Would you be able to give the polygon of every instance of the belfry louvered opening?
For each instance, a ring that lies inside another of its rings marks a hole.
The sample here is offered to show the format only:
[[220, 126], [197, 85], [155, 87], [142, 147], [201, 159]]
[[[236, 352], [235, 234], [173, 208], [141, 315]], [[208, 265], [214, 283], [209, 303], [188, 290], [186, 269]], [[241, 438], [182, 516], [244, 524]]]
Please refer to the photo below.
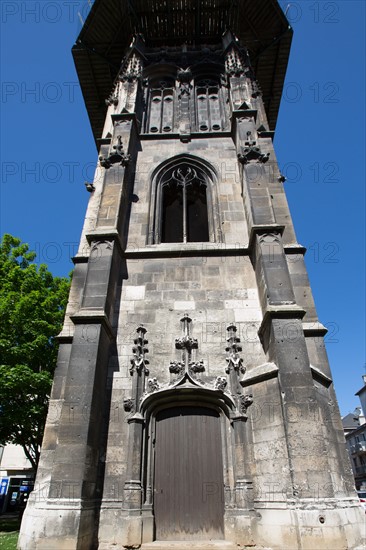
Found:
[[145, 134], [176, 134], [217, 132], [228, 131], [230, 127], [230, 105], [228, 93], [228, 83], [224, 76], [225, 68], [223, 63], [200, 63], [192, 68], [182, 69], [178, 65], [157, 63], [148, 66], [144, 72], [144, 107], [142, 127]]

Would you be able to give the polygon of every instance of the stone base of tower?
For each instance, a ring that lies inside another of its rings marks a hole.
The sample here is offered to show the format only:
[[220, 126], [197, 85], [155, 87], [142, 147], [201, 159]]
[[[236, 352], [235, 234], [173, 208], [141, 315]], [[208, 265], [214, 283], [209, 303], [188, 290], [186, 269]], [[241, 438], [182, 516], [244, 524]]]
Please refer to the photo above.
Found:
[[[359, 506], [357, 500], [337, 500], [336, 507], [331, 508], [329, 503], [310, 502], [304, 503], [287, 502], [275, 503], [272, 507], [267, 502], [261, 509], [258, 505], [255, 511], [239, 514], [232, 510], [228, 510], [225, 515], [225, 539], [220, 541], [189, 541], [190, 549], [195, 548], [202, 550], [229, 550], [248, 547], [261, 549], [282, 550], [345, 550], [358, 550], [365, 547], [366, 537], [366, 525], [364, 512]], [[58, 502], [49, 503], [42, 502], [27, 509], [24, 515], [22, 529], [18, 544], [19, 550], [106, 550], [132, 548], [144, 550], [184, 550], [185, 541], [154, 541], [153, 519], [151, 515], [128, 515], [119, 508], [102, 509], [99, 520], [99, 528], [95, 524], [96, 514], [94, 509], [83, 509], [74, 502], [62, 507]], [[99, 534], [96, 542], [96, 527]]]
[[238, 550], [238, 546], [233, 543], [226, 541], [220, 540], [214, 541], [216, 540], [203, 541], [191, 541], [187, 542], [177, 541], [156, 541], [152, 543], [143, 544], [141, 547], [141, 550]]
[[306, 508], [296, 509], [294, 502], [291, 510], [286, 503], [272, 507], [267, 506], [249, 514], [240, 515], [231, 510], [225, 517], [225, 540], [218, 541], [192, 540], [188, 542], [180, 541], [166, 541], [148, 540], [153, 533], [150, 518], [146, 518], [146, 530], [143, 516], [121, 516], [121, 512], [115, 509], [102, 511], [101, 516], [102, 524], [99, 531], [99, 550], [110, 550], [118, 548], [141, 548], [141, 550], [184, 550], [186, 544], [188, 549], [196, 548], [200, 550], [221, 550], [235, 548], [252, 548], [278, 550], [311, 550], [315, 549], [320, 550], [356, 550], [364, 547], [366, 539], [366, 527], [364, 513], [355, 500], [351, 505], [347, 500], [337, 502], [337, 508], [327, 508], [325, 503], [320, 506], [309, 502]]
[[[320, 506], [308, 505], [307, 509], [289, 509], [269, 508], [257, 510], [258, 519], [253, 527], [254, 538], [257, 545], [270, 547], [274, 549], [278, 549], [325, 550], [355, 549], [365, 544], [365, 519], [364, 514], [356, 502], [353, 507], [330, 509]], [[341, 501], [338, 506], [343, 506]], [[344, 507], [349, 503], [344, 502]]]
[[69, 504], [68, 508], [59, 506], [55, 503], [49, 506], [43, 503], [38, 506], [28, 506], [24, 514], [22, 522], [22, 528], [18, 542], [18, 550], [83, 550], [96, 548], [95, 537], [95, 513], [94, 509], [82, 510], [80, 506]]

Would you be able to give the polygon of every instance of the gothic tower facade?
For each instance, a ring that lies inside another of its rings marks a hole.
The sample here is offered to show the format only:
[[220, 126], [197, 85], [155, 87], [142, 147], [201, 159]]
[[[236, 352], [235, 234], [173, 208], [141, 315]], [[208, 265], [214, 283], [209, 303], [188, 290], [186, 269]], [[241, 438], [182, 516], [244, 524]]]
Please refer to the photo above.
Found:
[[64, 327], [36, 484], [26, 509], [19, 541], [20, 549], [77, 550], [124, 548], [175, 548], [226, 549], [257, 545], [285, 549], [352, 549], [361, 544], [363, 517], [356, 497], [323, 339], [326, 330], [317, 317], [303, 259], [305, 250], [297, 243], [272, 143], [292, 34], [284, 15], [275, 0], [168, 0], [96, 0], [74, 47], [74, 57], [98, 149], [99, 160], [94, 182], [86, 185], [91, 194], [78, 253]]

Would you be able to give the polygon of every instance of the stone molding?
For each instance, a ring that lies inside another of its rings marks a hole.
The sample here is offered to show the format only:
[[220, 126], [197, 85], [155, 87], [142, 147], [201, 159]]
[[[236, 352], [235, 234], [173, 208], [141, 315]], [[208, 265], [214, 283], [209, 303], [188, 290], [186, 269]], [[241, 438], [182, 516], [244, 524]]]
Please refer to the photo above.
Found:
[[191, 243], [179, 243], [175, 244], [169, 243], [163, 243], [148, 245], [146, 247], [131, 249], [127, 248], [122, 255], [128, 259], [129, 259], [164, 257], [184, 257], [197, 256], [198, 253], [201, 257], [212, 256], [249, 256], [249, 247], [244, 245], [240, 247], [233, 245], [226, 245], [225, 243], [213, 242]]
[[105, 157], [102, 155], [99, 156], [99, 160], [100, 164], [103, 168], [108, 169], [113, 165], [118, 163], [120, 166], [125, 167], [128, 165], [131, 159], [131, 155], [126, 153], [125, 153], [121, 135], [118, 135], [114, 145], [110, 149], [108, 157]]
[[98, 310], [81, 310], [76, 313], [70, 316], [71, 321], [75, 324], [83, 325], [96, 324], [100, 324], [106, 331], [111, 341], [115, 339], [115, 332], [107, 316], [104, 311]]
[[321, 336], [322, 337], [326, 335], [328, 331], [328, 330], [323, 324], [318, 321], [314, 321], [316, 322], [303, 322], [302, 326], [303, 326], [304, 335], [308, 337], [314, 336], [317, 337]]
[[[92, 247], [94, 243], [98, 242], [109, 241], [114, 241], [117, 250], [121, 256], [123, 253], [123, 249], [121, 239], [119, 232], [115, 229], [107, 229], [105, 230], [101, 229], [97, 229], [86, 234], [85, 236], [90, 246]], [[87, 256], [87, 261], [89, 261], [90, 256]]]
[[328, 388], [333, 382], [331, 378], [325, 374], [318, 368], [310, 364], [310, 368], [314, 379], [318, 379], [324, 386]]
[[267, 305], [265, 309], [262, 322], [258, 330], [258, 335], [265, 351], [267, 353], [269, 342], [270, 330], [273, 319], [292, 320], [301, 320], [305, 316], [306, 312], [303, 308], [294, 303], [282, 303], [284, 304], [272, 305]]
[[255, 249], [256, 243], [256, 235], [260, 236], [268, 234], [278, 234], [282, 236], [285, 229], [284, 225], [273, 223], [275, 224], [266, 224], [260, 225], [256, 224], [251, 226], [250, 232], [249, 243], [248, 247], [251, 251]]
[[64, 334], [61, 332], [60, 334], [55, 337], [55, 338], [61, 346], [61, 344], [72, 344], [73, 340], [73, 335], [69, 334]]
[[240, 382], [242, 387], [246, 387], [278, 376], [279, 369], [275, 363], [269, 362], [247, 370], [243, 378]]
[[[148, 245], [144, 247], [128, 248], [123, 252], [123, 256], [128, 259], [163, 257], [186, 257], [199, 255], [203, 257], [212, 256], [249, 256], [251, 246], [247, 244], [240, 246], [222, 243], [205, 242], [201, 243], [163, 243]], [[286, 244], [284, 248], [285, 253], [290, 255], [305, 254], [306, 250], [305, 248], [296, 244]], [[88, 234], [91, 236], [95, 234]]]

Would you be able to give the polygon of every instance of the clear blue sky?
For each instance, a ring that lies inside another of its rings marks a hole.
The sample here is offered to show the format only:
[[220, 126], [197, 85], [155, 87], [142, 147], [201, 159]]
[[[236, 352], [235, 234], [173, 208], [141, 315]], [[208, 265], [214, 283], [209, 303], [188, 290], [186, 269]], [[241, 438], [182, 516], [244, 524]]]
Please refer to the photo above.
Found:
[[[362, 385], [361, 375], [365, 373], [365, 240], [365, 0], [303, 1], [291, 2], [287, 14], [295, 32], [275, 140], [276, 151], [282, 171], [287, 175], [286, 190], [299, 242], [308, 248], [306, 260], [319, 318], [331, 330], [326, 341], [341, 411], [344, 415], [360, 403], [354, 394]], [[1, 77], [2, 81], [1, 110], [1, 234], [8, 232], [29, 243], [38, 253], [38, 260], [47, 263], [54, 274], [65, 275], [73, 268], [70, 259], [77, 247], [88, 198], [83, 182], [92, 178], [97, 155], [73, 64], [70, 51], [80, 28], [77, 13], [84, 3], [77, 0], [61, 1], [1, 0]], [[289, 2], [281, 2], [284, 11]]]

